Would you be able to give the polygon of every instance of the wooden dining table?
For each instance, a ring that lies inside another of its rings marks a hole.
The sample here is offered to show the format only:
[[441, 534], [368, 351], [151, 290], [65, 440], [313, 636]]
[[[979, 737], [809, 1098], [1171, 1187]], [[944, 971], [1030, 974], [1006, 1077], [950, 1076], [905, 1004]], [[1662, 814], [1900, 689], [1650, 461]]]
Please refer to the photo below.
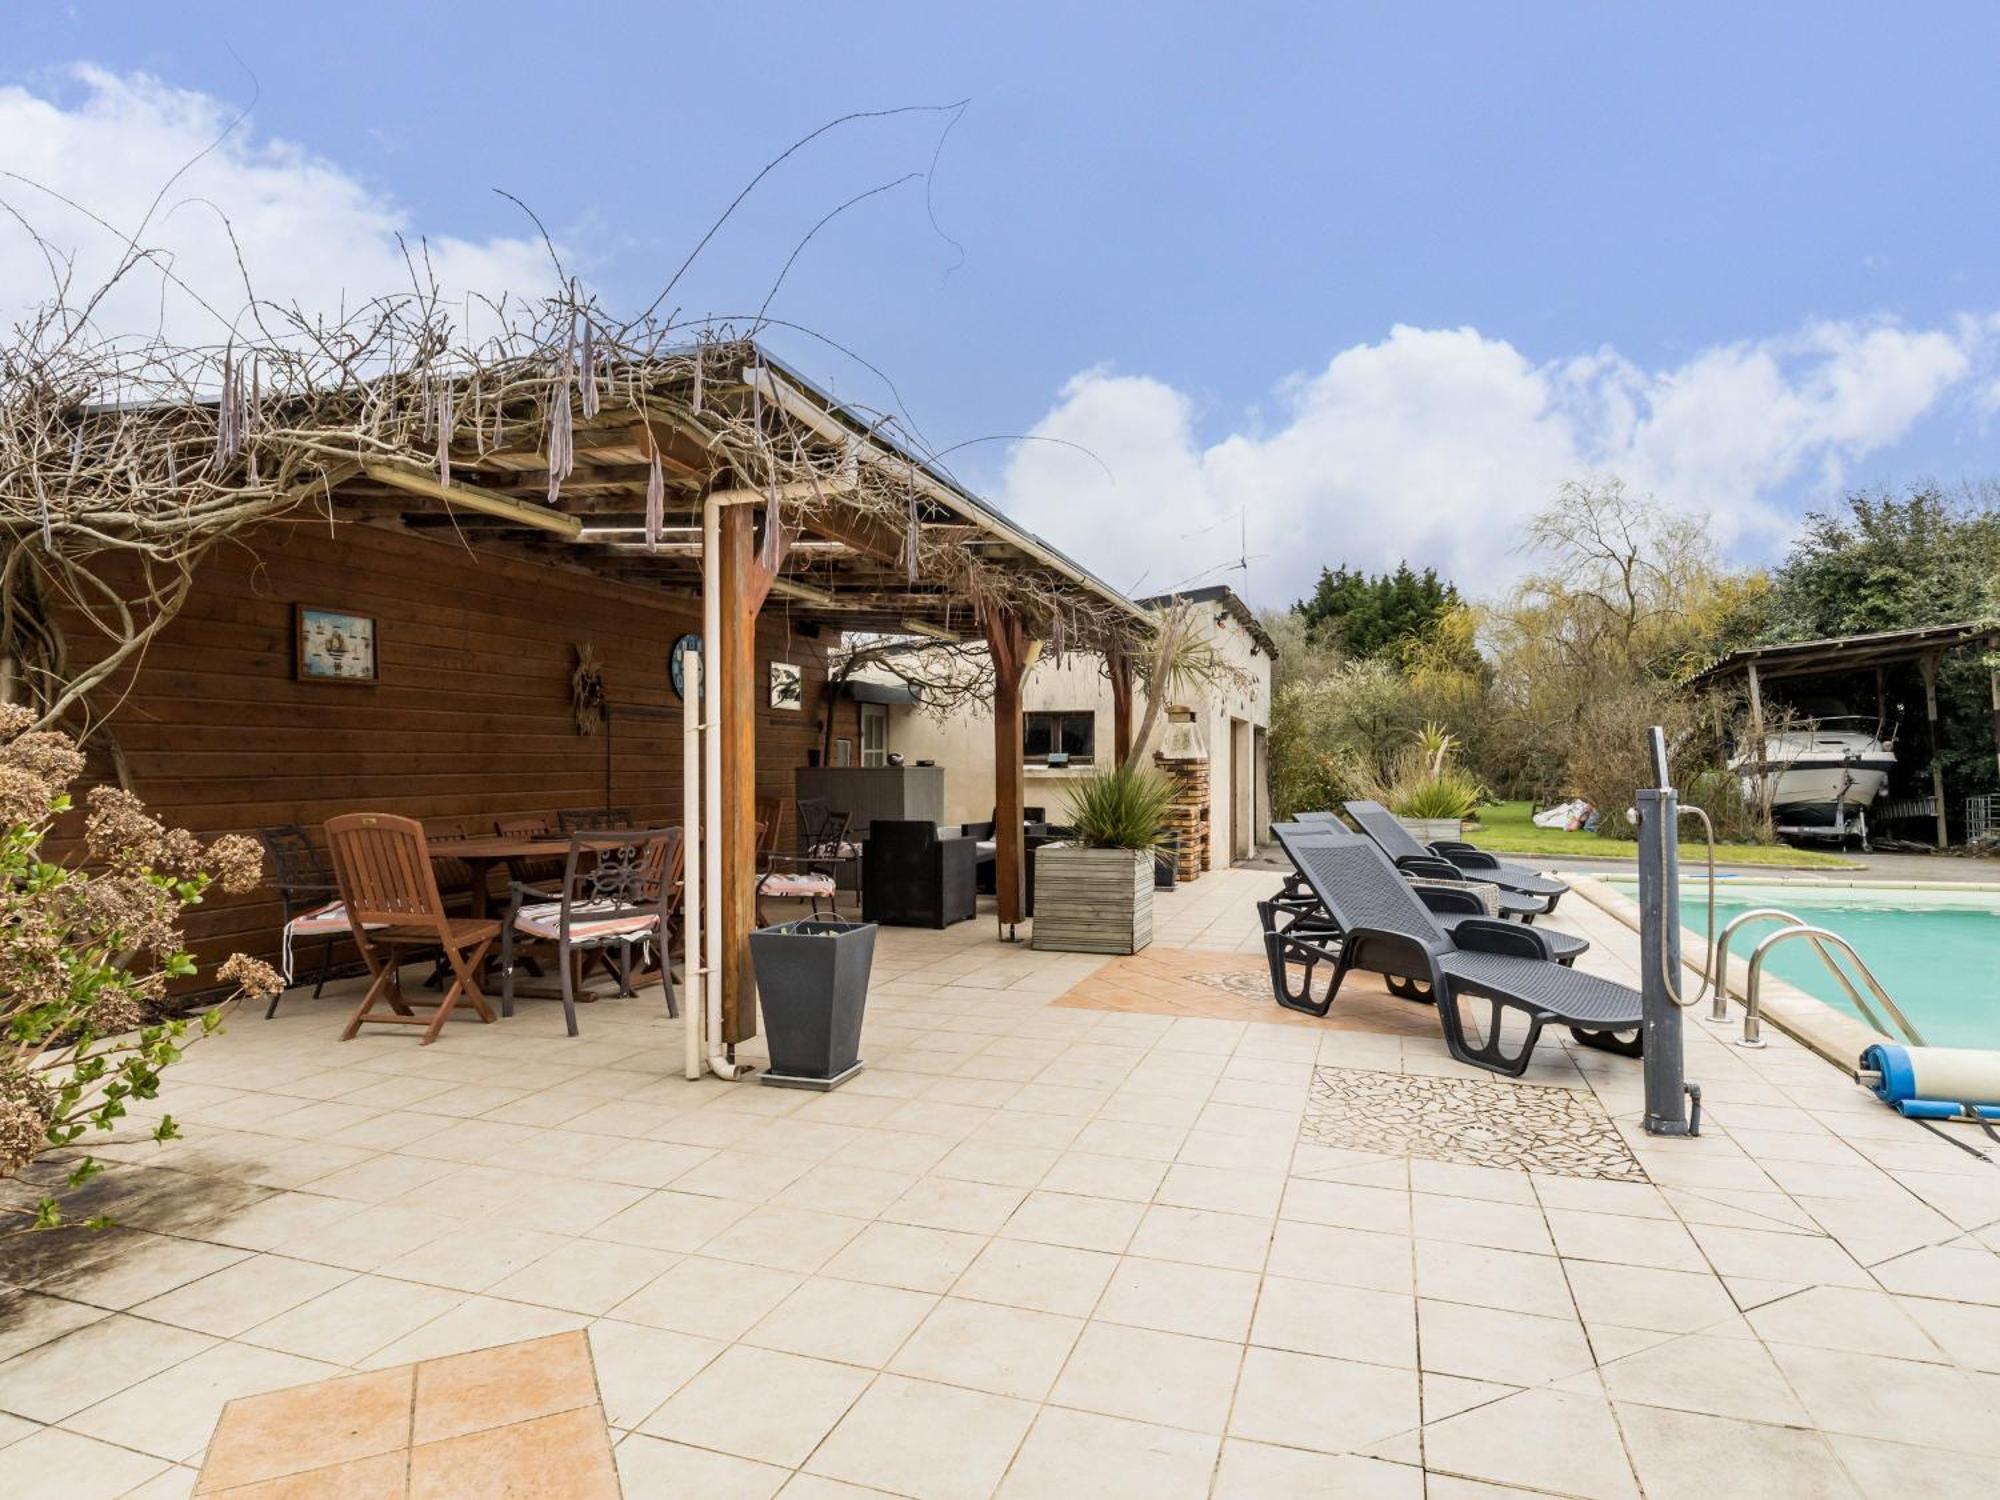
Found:
[[459, 859], [472, 869], [471, 916], [483, 919], [490, 915], [489, 878], [492, 867], [512, 860], [567, 856], [569, 841], [566, 837], [475, 836], [466, 838], [434, 838], [429, 841], [429, 852], [432, 860]]

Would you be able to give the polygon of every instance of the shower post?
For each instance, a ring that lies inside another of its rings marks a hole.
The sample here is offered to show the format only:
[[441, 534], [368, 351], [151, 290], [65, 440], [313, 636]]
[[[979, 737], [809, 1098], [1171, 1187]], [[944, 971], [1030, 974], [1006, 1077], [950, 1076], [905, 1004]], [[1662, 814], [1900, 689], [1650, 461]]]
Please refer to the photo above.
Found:
[[1678, 858], [1678, 799], [1670, 779], [1663, 728], [1650, 729], [1650, 750], [1657, 786], [1636, 791], [1638, 821], [1641, 973], [1644, 1052], [1645, 1129], [1650, 1135], [1693, 1135], [1686, 1109], [1681, 1008], [1670, 991], [1670, 976], [1677, 982], [1681, 973]]

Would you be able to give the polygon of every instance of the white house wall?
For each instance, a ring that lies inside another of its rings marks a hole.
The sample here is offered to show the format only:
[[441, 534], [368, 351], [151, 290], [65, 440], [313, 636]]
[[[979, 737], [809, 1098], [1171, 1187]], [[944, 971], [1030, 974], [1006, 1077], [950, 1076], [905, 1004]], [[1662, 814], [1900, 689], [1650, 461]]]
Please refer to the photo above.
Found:
[[[1211, 638], [1228, 663], [1249, 675], [1247, 685], [1197, 694], [1191, 702], [1211, 761], [1210, 834], [1215, 864], [1226, 867], [1230, 857], [1234, 793], [1224, 769], [1250, 775], [1250, 768], [1230, 768], [1227, 752], [1231, 719], [1241, 719], [1254, 729], [1268, 729], [1272, 662], [1239, 621], [1216, 606], [1199, 606], [1224, 615], [1222, 624], [1209, 623]], [[890, 713], [889, 748], [910, 763], [930, 759], [945, 769], [945, 822], [958, 823], [986, 821], [994, 808], [993, 727], [989, 709], [968, 710], [941, 721], [917, 708], [897, 706]], [[1031, 764], [1025, 770], [1026, 805], [1045, 807], [1052, 821], [1063, 822], [1069, 787], [1109, 765], [1114, 745], [1114, 701], [1099, 655], [1071, 652], [1061, 660], [1038, 661], [1023, 683], [1023, 711], [1093, 711], [1096, 758], [1094, 766], [1057, 770]], [[1135, 684], [1132, 726], [1136, 734], [1145, 704]], [[1156, 750], [1164, 736], [1166, 716], [1163, 712], [1147, 747]], [[1252, 801], [1268, 817], [1268, 797], [1260, 789]]]

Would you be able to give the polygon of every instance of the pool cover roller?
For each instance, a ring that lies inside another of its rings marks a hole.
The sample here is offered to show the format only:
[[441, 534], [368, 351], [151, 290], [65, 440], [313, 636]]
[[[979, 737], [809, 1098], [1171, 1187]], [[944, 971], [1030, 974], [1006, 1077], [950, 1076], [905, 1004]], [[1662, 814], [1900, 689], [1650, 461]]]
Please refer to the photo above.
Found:
[[1857, 1072], [1877, 1096], [1906, 1117], [1918, 1119], [1968, 1118], [2000, 1123], [2000, 1051], [1877, 1043], [1863, 1053]]

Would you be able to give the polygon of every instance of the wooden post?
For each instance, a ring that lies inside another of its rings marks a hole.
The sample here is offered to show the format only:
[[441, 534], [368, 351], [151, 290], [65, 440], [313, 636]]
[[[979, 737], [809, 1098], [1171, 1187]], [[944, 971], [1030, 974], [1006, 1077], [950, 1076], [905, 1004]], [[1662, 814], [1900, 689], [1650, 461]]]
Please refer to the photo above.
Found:
[[1747, 666], [1747, 681], [1751, 719], [1750, 732], [1752, 738], [1757, 790], [1757, 809], [1759, 817], [1764, 820], [1763, 835], [1769, 837], [1774, 820], [1767, 775], [1765, 730], [1759, 671], [1753, 659]]
[[2000, 763], [2000, 666], [1989, 668], [1989, 684], [1992, 712], [1992, 727], [1996, 756], [1996, 763]]
[[1028, 666], [1029, 634], [1017, 611], [995, 605], [986, 610], [983, 624], [994, 672], [995, 876], [998, 922], [1004, 938], [1011, 941], [1025, 908], [1024, 809], [1025, 803], [1024, 752], [1021, 687]]
[[1121, 767], [1130, 759], [1132, 744], [1132, 682], [1130, 662], [1123, 650], [1115, 647], [1107, 652], [1107, 666], [1110, 674], [1113, 702], [1114, 763]]
[[1948, 824], [1942, 768], [1939, 760], [1938, 709], [1935, 689], [1939, 658], [1935, 652], [1919, 657], [1919, 667], [1924, 687], [1931, 759], [1930, 769], [1935, 807], [1937, 848], [1944, 849], [1948, 844]]
[[[758, 616], [782, 561], [784, 537], [767, 535], [764, 546], [758, 547], [752, 506], [740, 502], [723, 507], [719, 520], [718, 576], [722, 587], [721, 632], [712, 684], [717, 710], [709, 733], [720, 735], [722, 831], [719, 903], [723, 937], [721, 1042], [732, 1045], [757, 1035], [755, 988], [748, 938], [754, 924], [756, 868], [756, 722], [762, 699], [757, 672], [756, 633]], [[779, 525], [778, 516], [766, 507], [766, 528]]]

